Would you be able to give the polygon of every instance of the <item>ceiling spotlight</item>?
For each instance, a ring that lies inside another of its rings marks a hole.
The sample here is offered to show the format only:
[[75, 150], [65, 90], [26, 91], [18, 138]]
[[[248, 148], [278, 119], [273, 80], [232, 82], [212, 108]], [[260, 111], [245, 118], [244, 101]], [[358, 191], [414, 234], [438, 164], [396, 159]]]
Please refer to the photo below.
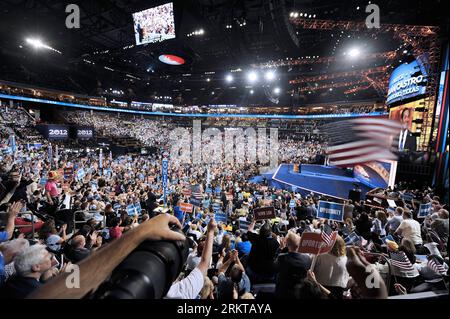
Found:
[[333, 88], [329, 88], [329, 91], [333, 91]]
[[209, 82], [212, 80], [209, 78], [207, 78], [206, 81]]
[[278, 87], [277, 86], [274, 90], [275, 95], [276, 94], [279, 94], [281, 91], [282, 90]]
[[256, 72], [254, 71], [252, 71], [248, 73], [247, 77], [249, 82], [256, 82], [258, 77]]
[[[300, 13], [300, 17], [304, 16], [303, 15], [303, 13]], [[298, 16], [298, 13], [297, 14]]]
[[348, 55], [352, 58], [354, 58], [358, 57], [361, 53], [360, 49], [356, 48], [353, 48], [348, 51]]
[[42, 40], [35, 38], [28, 38], [25, 40], [27, 44], [28, 44], [34, 48], [37, 49], [46, 49], [51, 50], [60, 54], [61, 54], [61, 52], [51, 47], [43, 42], [42, 41]]
[[271, 70], [270, 70], [266, 72], [265, 74], [265, 78], [267, 81], [271, 81], [274, 80], [275, 76], [275, 72]]
[[254, 90], [251, 90], [249, 91], [251, 95], [252, 94], [254, 93]]
[[297, 18], [299, 15], [297, 11], [294, 15], [294, 18]]
[[233, 76], [230, 74], [229, 73], [226, 77], [226, 81], [229, 83], [231, 83], [233, 80]]

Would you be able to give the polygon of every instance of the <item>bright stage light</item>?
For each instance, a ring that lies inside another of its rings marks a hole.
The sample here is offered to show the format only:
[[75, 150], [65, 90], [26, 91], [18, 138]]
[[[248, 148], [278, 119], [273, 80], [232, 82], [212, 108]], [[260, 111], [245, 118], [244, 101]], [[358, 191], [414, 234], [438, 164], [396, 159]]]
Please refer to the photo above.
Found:
[[271, 81], [274, 80], [275, 76], [275, 72], [270, 70], [265, 73], [265, 78], [267, 81]]
[[352, 58], [354, 58], [358, 57], [361, 53], [360, 49], [356, 48], [353, 48], [348, 51], [348, 55]]
[[253, 82], [252, 83], [257, 81], [258, 77], [257, 73], [254, 71], [252, 71], [248, 73], [247, 78], [249, 82]]
[[251, 90], [249, 91], [251, 95], [252, 94], [254, 93], [254, 90]]
[[51, 50], [60, 54], [62, 53], [46, 44], [41, 40], [37, 38], [28, 38], [25, 40], [27, 44], [28, 44], [34, 48], [37, 49], [46, 49]]
[[276, 94], [280, 94], [281, 90], [279, 87], [277, 87], [274, 89], [274, 93]]
[[226, 76], [226, 80], [229, 84], [230, 83], [233, 81], [233, 76], [229, 74]]

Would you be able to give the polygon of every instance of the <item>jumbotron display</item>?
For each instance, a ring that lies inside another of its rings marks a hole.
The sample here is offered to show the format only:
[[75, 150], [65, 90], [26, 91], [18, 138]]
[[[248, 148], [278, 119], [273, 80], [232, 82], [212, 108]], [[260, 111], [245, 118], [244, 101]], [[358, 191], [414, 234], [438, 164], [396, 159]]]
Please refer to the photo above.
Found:
[[168, 3], [166, 4], [137, 12], [133, 14], [134, 27], [136, 43], [138, 45], [149, 43], [153, 43], [175, 38], [175, 25], [174, 18], [173, 3]]

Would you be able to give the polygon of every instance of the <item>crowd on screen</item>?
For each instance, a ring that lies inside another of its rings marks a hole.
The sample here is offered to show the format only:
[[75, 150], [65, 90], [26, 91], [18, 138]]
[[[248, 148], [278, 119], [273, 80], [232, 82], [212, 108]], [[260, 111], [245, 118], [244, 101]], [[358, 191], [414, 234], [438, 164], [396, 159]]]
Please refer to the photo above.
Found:
[[[96, 115], [86, 117], [90, 124], [114, 134], [126, 134], [137, 137], [161, 150], [154, 154], [117, 156], [105, 151], [100, 159], [98, 151], [83, 155], [68, 153], [49, 155], [47, 142], [39, 148], [27, 147], [27, 139], [18, 139], [15, 154], [2, 154], [0, 158], [0, 228], [0, 298], [25, 298], [45, 289], [47, 283], [58, 280], [70, 264], [85, 265], [106, 250], [112, 261], [119, 252], [114, 250], [113, 242], [123, 242], [145, 229], [145, 239], [184, 239], [182, 235], [169, 230], [168, 224], [177, 224], [190, 242], [190, 252], [179, 278], [172, 285], [165, 298], [206, 299], [297, 298], [301, 299], [384, 298], [395, 295], [426, 291], [447, 289], [448, 259], [447, 252], [448, 230], [448, 202], [440, 198], [431, 188], [417, 189], [407, 183], [383, 191], [382, 195], [396, 201], [397, 208], [375, 207], [364, 201], [347, 201], [343, 222], [317, 218], [318, 202], [322, 200], [337, 201], [324, 195], [271, 187], [266, 181], [255, 183], [252, 178], [260, 174], [258, 165], [253, 163], [231, 164], [219, 162], [208, 165], [196, 165], [171, 162], [168, 171], [169, 183], [165, 205], [162, 186], [162, 154], [167, 145], [168, 123], [141, 119], [135, 123], [124, 124], [123, 119]], [[282, 160], [312, 162], [322, 147], [321, 143], [284, 140], [280, 149]], [[302, 234], [313, 232], [331, 235], [335, 230], [338, 234], [329, 252], [316, 256], [298, 252]], [[267, 220], [255, 220], [254, 209], [273, 205], [277, 216]], [[365, 280], [368, 264], [380, 285], [373, 289], [367, 289]], [[432, 203], [427, 218], [420, 219], [417, 215], [421, 203]], [[196, 199], [196, 205], [192, 212], [183, 212], [181, 206]], [[392, 262], [394, 254], [401, 259]]]

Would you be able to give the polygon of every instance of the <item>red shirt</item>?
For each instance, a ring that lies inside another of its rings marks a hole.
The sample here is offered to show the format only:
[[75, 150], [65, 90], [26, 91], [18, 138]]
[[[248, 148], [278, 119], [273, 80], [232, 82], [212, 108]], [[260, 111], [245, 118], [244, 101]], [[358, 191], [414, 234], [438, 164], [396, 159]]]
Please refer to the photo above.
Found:
[[115, 226], [117, 227], [112, 227], [109, 229], [110, 239], [116, 239], [121, 237], [122, 235], [122, 228], [119, 226]]
[[60, 194], [58, 194], [57, 185], [54, 181], [48, 181], [45, 186], [45, 190], [49, 193], [51, 197], [56, 197]]

